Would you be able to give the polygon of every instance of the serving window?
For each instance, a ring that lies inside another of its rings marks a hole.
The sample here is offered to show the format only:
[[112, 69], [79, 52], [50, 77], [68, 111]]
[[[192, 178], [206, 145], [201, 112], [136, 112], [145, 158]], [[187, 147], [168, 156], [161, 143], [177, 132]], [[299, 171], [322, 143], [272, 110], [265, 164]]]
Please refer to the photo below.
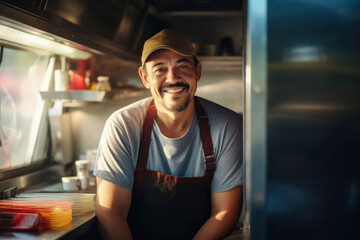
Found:
[[49, 137], [47, 123], [47, 104], [41, 97], [39, 93], [42, 90], [48, 90], [51, 76], [51, 68], [54, 61], [52, 57], [48, 56], [39, 55], [35, 53], [23, 50], [5, 47], [1, 47], [0, 84], [0, 152], [0, 180], [4, 178], [3, 173], [7, 171], [35, 164], [46, 160], [48, 151]]

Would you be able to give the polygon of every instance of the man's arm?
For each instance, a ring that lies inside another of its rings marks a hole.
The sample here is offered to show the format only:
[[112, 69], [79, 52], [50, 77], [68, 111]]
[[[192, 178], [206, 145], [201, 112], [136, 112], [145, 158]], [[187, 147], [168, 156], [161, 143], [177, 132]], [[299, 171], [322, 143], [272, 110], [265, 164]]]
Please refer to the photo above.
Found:
[[96, 214], [98, 222], [100, 233], [103, 239], [116, 239], [118, 240], [123, 239], [125, 240], [132, 239], [131, 233], [127, 221], [127, 217], [131, 202], [132, 194], [132, 190], [116, 186], [108, 181], [97, 177], [97, 189]]
[[211, 216], [198, 232], [194, 238], [194, 240], [199, 240], [204, 239], [208, 240], [217, 239], [222, 239], [229, 235], [234, 229], [236, 225], [239, 218], [240, 213], [242, 204], [242, 186], [240, 186], [224, 192], [212, 193], [211, 197], [212, 199], [212, 212]]

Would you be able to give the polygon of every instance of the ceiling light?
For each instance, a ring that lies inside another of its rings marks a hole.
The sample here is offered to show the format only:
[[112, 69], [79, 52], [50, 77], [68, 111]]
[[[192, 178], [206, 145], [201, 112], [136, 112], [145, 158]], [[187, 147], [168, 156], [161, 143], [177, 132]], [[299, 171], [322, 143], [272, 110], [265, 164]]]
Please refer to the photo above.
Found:
[[87, 59], [91, 57], [90, 53], [80, 50], [58, 42], [53, 39], [50, 39], [42, 36], [29, 33], [22, 31], [0, 24], [0, 40], [2, 39], [6, 41], [15, 43], [18, 45], [22, 45], [33, 48], [50, 52], [50, 53], [74, 59]]

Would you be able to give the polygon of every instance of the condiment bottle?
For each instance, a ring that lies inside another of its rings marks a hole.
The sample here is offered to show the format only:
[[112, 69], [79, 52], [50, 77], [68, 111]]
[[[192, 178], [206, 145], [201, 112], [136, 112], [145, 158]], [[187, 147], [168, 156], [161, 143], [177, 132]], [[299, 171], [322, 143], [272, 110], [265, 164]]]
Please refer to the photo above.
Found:
[[107, 76], [98, 76], [97, 79], [98, 82], [96, 86], [96, 90], [101, 91], [111, 91], [111, 87], [109, 83], [109, 77]]

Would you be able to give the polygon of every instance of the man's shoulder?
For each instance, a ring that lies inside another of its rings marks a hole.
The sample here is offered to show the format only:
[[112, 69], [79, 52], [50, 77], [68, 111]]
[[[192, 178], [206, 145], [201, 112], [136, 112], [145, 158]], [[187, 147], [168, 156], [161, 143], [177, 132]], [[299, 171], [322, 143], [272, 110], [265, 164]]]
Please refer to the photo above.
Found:
[[210, 100], [204, 98], [198, 97], [199, 100], [205, 111], [210, 119], [214, 119], [214, 118], [218, 120], [233, 119], [241, 121], [242, 119], [242, 115], [232, 110], [214, 102]]

